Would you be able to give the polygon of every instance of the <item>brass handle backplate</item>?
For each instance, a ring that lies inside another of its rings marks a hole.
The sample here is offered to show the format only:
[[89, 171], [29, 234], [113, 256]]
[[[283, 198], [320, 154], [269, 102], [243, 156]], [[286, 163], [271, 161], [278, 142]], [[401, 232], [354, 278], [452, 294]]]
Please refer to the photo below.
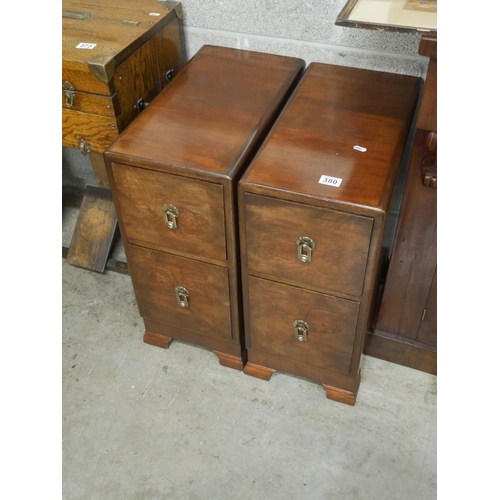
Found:
[[315, 247], [315, 242], [310, 238], [305, 236], [301, 236], [296, 242], [298, 248], [297, 251], [297, 258], [302, 262], [307, 263], [312, 260], [312, 251]]
[[309, 330], [309, 326], [306, 321], [300, 320], [295, 320], [294, 322], [294, 326], [295, 338], [299, 341], [303, 342], [307, 340], [308, 330]]
[[189, 295], [189, 291], [184, 287], [180, 286], [176, 286], [175, 289], [177, 301], [180, 306], [186, 309], [189, 305], [188, 299]]
[[162, 208], [164, 215], [164, 221], [167, 226], [171, 229], [175, 229], [178, 227], [177, 222], [177, 217], [179, 216], [179, 212], [177, 208], [174, 206], [170, 204], [165, 204]]

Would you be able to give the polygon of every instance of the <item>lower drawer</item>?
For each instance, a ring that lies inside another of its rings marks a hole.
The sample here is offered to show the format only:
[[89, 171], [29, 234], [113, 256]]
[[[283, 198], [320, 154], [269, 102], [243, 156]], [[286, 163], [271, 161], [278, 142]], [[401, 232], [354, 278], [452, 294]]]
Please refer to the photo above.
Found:
[[131, 275], [141, 316], [148, 319], [224, 340], [231, 340], [231, 323], [228, 272], [225, 268], [136, 246], [130, 244], [129, 249]]
[[[292, 360], [307, 365], [343, 373], [349, 373], [358, 315], [359, 306], [357, 302], [339, 298], [302, 289], [254, 277], [249, 277], [249, 291], [250, 311], [249, 315], [250, 331], [250, 348]], [[308, 329], [298, 328], [297, 333], [302, 340], [297, 339], [295, 323], [298, 320], [306, 323]]]

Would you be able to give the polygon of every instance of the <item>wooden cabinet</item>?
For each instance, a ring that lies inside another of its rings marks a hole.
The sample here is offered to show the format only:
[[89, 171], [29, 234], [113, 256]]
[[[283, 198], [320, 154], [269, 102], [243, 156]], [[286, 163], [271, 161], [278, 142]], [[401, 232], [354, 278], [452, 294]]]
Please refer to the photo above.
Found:
[[420, 78], [314, 63], [309, 67], [266, 140], [239, 183], [239, 214], [245, 327], [248, 358], [245, 373], [267, 380], [277, 370], [304, 377], [324, 384], [328, 398], [354, 405], [360, 378], [360, 359], [381, 276], [382, 244], [387, 214], [421, 86]]
[[235, 202], [237, 181], [262, 142], [301, 75], [305, 64], [299, 59], [205, 45], [105, 153], [112, 190], [129, 267], [140, 313], [145, 323], [144, 342], [166, 348], [172, 339], [179, 339], [214, 350], [223, 365], [242, 370], [246, 359], [241, 320], [240, 287], [236, 206]]
[[[138, 102], [149, 103], [185, 63], [185, 52], [182, 34], [182, 10], [179, 3], [170, 1], [170, 8], [154, 0], [148, 0], [139, 4], [131, 0], [109, 0], [100, 3], [81, 1], [63, 0], [62, 26], [62, 144], [67, 147], [80, 149], [85, 152], [103, 153], [107, 148], [139, 113]], [[97, 181], [107, 185], [107, 180], [99, 177]]]
[[172, 1], [160, 2], [156, 0], [107, 0], [100, 2], [62, 0], [62, 145], [79, 150], [89, 157], [97, 187], [87, 186], [76, 226], [67, 255], [68, 263], [103, 273], [116, 228], [117, 220], [110, 193], [103, 153], [119, 135], [172, 79], [186, 62], [183, 32], [181, 3]]
[[375, 319], [372, 331], [368, 338], [365, 352], [370, 355], [434, 374], [437, 374], [437, 113], [436, 89], [437, 75], [437, 39], [433, 37], [422, 37], [420, 53], [429, 57], [429, 66], [416, 123], [416, 130], [395, 239], [379, 309]]

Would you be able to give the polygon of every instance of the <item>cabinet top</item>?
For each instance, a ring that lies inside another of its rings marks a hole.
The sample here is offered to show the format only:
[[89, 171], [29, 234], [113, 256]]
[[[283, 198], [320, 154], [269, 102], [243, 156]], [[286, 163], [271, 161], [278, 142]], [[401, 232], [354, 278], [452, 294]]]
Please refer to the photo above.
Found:
[[176, 15], [182, 15], [179, 2], [160, 2], [156, 0], [143, 0], [139, 3], [135, 0], [104, 0], [99, 2], [86, 0], [62, 0], [62, 53], [63, 69], [67, 67], [84, 71], [92, 61], [97, 61], [101, 64], [112, 62], [115, 67], [158, 32], [168, 22], [165, 18], [174, 11]]
[[215, 180], [213, 175], [231, 179], [249, 160], [280, 109], [289, 90], [302, 71], [305, 63], [300, 59], [256, 52], [205, 45], [198, 52], [130, 125], [111, 146], [105, 154], [110, 160], [162, 171]]
[[339, 204], [354, 205], [371, 210], [387, 211], [413, 118], [421, 86], [421, 79], [402, 75], [316, 63], [312, 63], [256, 156], [241, 180], [247, 190], [300, 201], [305, 197]]

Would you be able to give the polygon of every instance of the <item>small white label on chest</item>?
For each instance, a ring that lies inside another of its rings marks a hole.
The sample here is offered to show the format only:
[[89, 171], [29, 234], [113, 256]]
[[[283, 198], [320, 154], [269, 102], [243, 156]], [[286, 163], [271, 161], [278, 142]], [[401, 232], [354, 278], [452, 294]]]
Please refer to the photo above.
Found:
[[160, 13], [155, 12], [151, 12], [150, 11], [149, 16], [156, 16], [154, 17], [160, 16]]
[[368, 149], [362, 146], [356, 145], [352, 148], [354, 149], [361, 152], [366, 152], [367, 150]]
[[325, 175], [322, 175], [319, 180], [318, 183], [323, 184], [335, 187], [339, 187], [342, 183], [342, 179]]
[[94, 48], [97, 44], [93, 43], [89, 43], [81, 42], [75, 47], [78, 49], [90, 49], [90, 50]]

